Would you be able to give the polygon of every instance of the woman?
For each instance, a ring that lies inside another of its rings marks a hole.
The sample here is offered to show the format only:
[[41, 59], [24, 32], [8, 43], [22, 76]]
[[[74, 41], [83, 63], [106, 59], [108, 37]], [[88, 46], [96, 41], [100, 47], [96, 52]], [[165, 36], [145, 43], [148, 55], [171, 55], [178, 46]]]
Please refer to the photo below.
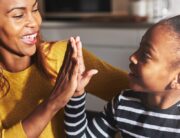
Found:
[[[0, 137], [5, 138], [11, 138], [15, 137], [22, 138], [32, 138], [36, 137], [45, 138], [56, 138], [63, 137], [62, 118], [62, 114], [60, 111], [71, 96], [66, 94], [67, 89], [66, 83], [56, 82], [56, 79], [60, 68], [61, 68], [67, 46], [67, 41], [51, 42], [44, 42], [40, 39], [39, 35], [41, 23], [41, 17], [38, 8], [38, 0], [0, 0], [0, 66], [1, 70], [0, 77]], [[100, 72], [93, 79], [92, 83], [88, 84], [87, 91], [100, 97], [106, 100], [110, 99], [116, 93], [111, 93], [110, 90], [113, 91], [126, 88], [127, 86], [127, 78], [125, 73], [114, 68], [102, 61], [98, 59], [83, 48], [84, 61], [87, 69], [95, 68]], [[76, 46], [77, 43], [80, 43], [78, 36], [75, 40], [71, 38], [72, 45]], [[60, 74], [58, 80], [62, 76]]]

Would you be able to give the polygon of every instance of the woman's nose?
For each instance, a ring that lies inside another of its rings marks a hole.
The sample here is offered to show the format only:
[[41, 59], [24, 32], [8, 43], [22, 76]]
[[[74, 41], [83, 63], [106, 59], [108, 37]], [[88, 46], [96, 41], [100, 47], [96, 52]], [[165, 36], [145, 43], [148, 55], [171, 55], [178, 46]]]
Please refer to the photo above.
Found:
[[28, 18], [28, 22], [27, 26], [32, 28], [36, 28], [38, 26], [37, 23], [36, 19], [33, 15], [29, 15]]
[[129, 61], [134, 64], [138, 64], [138, 61], [136, 56], [136, 52], [134, 53], [129, 57]]

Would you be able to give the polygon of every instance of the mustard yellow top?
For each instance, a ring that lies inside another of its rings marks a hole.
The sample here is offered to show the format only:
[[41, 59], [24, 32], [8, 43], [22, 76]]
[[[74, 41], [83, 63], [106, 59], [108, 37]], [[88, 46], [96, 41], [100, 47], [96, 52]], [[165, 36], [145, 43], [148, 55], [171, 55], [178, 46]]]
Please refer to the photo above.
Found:
[[[22, 127], [21, 121], [29, 114], [30, 114], [37, 105], [49, 96], [53, 87], [49, 80], [45, 76], [38, 68], [34, 63], [33, 65], [23, 71], [16, 73], [12, 73], [4, 70], [3, 72], [10, 84], [10, 90], [5, 96], [0, 98], [0, 138], [26, 138], [26, 135]], [[88, 86], [86, 91], [90, 92], [103, 99], [108, 100], [112, 98], [116, 93], [123, 89], [128, 87], [128, 83], [126, 73], [122, 71], [116, 69], [96, 57], [84, 49], [83, 50], [84, 59], [87, 70], [89, 68], [95, 68], [99, 70], [99, 72], [93, 79]], [[67, 41], [60, 41], [53, 44], [48, 55], [49, 59], [55, 59], [53, 60], [48, 60], [48, 64], [58, 73], [62, 63], [67, 45]], [[59, 138], [64, 137], [63, 128], [63, 111], [60, 111], [52, 120], [45, 129], [40, 136], [40, 138]], [[50, 45], [46, 42], [44, 45], [45, 49]]]

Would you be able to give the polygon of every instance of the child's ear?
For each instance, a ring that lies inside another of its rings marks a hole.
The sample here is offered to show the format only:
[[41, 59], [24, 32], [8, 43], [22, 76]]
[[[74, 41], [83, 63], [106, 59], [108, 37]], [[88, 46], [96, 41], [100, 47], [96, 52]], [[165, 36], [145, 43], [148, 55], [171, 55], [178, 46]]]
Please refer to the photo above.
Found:
[[178, 73], [172, 81], [170, 85], [170, 88], [173, 89], [180, 90], [180, 72], [179, 75]]

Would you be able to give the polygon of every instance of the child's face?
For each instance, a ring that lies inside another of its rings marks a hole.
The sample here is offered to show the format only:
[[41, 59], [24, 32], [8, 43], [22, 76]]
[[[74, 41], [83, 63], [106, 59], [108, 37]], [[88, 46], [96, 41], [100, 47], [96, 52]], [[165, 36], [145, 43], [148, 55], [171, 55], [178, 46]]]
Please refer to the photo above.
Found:
[[174, 37], [174, 36], [168, 27], [164, 25], [158, 25], [152, 29], [147, 32], [142, 39], [139, 49], [132, 55], [130, 57], [130, 68], [131, 72], [129, 73], [130, 85], [131, 88], [136, 91], [140, 91], [159, 92], [164, 92], [168, 87], [173, 78], [174, 72], [175, 74], [175, 68], [173, 71], [171, 68], [171, 64], [175, 57], [172, 53], [173, 53], [172, 46], [176, 44]]

